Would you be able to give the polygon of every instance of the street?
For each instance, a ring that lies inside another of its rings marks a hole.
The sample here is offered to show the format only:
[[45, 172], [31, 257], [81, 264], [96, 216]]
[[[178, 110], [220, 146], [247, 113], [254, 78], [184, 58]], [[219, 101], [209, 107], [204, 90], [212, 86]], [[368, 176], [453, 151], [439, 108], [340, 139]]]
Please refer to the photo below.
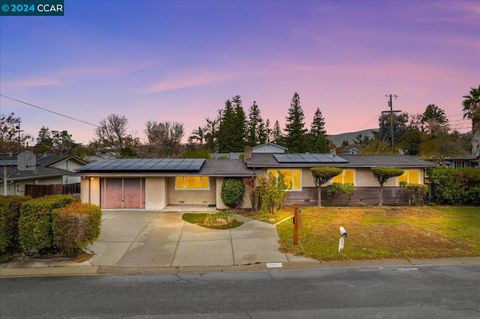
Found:
[[321, 269], [317, 270], [165, 275], [58, 277], [0, 279], [0, 318], [243, 318], [457, 318], [480, 318], [480, 266], [431, 266], [404, 268]]

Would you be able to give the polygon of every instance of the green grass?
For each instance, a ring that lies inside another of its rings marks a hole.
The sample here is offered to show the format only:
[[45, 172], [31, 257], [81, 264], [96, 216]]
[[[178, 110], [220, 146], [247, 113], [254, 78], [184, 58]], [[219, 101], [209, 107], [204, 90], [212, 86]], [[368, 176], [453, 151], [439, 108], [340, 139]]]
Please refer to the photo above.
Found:
[[[186, 213], [182, 215], [182, 219], [187, 222], [211, 229], [230, 229], [238, 227], [244, 223], [232, 218], [230, 213], [221, 212], [219, 213], [212, 214], [202, 213]], [[227, 222], [223, 222], [224, 218], [221, 218], [226, 216], [230, 217]]]
[[[302, 212], [302, 220], [303, 224], [300, 230], [300, 243], [297, 247], [293, 245], [293, 226], [290, 220], [285, 221], [277, 226], [283, 250], [296, 254], [325, 260], [392, 258], [430, 258], [460, 256], [480, 256], [480, 208], [476, 207], [399, 207], [333, 208], [303, 207]], [[288, 216], [292, 215], [292, 209], [287, 207], [273, 216], [268, 214], [248, 214], [249, 217], [272, 223], [277, 222]], [[348, 233], [345, 243], [345, 249], [338, 254], [339, 227], [344, 226]]]

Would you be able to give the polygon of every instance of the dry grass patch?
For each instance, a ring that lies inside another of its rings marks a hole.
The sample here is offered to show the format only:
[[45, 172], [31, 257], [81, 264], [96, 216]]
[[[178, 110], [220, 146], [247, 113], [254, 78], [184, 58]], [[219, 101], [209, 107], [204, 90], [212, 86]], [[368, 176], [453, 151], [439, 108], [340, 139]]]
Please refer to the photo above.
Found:
[[[304, 207], [302, 211], [302, 217], [303, 225], [300, 231], [300, 246], [293, 246], [293, 225], [289, 220], [277, 226], [283, 250], [299, 255], [307, 256], [323, 260], [348, 259], [401, 258], [430, 258], [454, 256], [471, 256], [480, 255], [480, 208], [468, 207], [404, 207], [332, 208]], [[276, 222], [292, 214], [292, 209], [287, 207], [274, 216], [254, 215], [250, 217], [271, 222]], [[339, 227], [344, 226], [348, 232], [348, 236], [345, 242], [345, 248], [342, 253], [338, 253]]]

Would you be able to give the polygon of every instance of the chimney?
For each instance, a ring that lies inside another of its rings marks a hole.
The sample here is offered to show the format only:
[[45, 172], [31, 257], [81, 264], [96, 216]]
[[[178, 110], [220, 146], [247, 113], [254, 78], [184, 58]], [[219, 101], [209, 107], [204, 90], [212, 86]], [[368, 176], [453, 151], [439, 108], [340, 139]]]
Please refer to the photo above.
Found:
[[246, 160], [251, 160], [252, 158], [252, 148], [248, 146], [245, 146], [244, 151], [244, 162], [248, 161]]

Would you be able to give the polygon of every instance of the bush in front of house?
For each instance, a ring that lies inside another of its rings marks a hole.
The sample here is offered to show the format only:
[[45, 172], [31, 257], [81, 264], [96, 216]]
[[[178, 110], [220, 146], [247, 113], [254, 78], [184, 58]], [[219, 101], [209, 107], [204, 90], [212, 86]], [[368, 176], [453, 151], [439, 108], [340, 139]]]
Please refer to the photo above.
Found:
[[21, 203], [31, 198], [28, 197], [19, 196], [0, 196], [0, 255], [8, 253], [16, 249], [18, 245], [18, 219], [19, 221]]
[[260, 208], [261, 212], [266, 213], [275, 214], [281, 208], [286, 196], [287, 185], [285, 184], [284, 179], [282, 174], [275, 176], [270, 172], [265, 175], [261, 175], [256, 178], [256, 188], [259, 194]]
[[432, 190], [431, 196], [433, 202], [440, 204], [445, 204], [458, 205], [462, 203], [465, 196], [465, 187], [463, 178], [460, 170], [446, 167], [437, 167], [429, 170], [428, 175], [430, 179]]
[[411, 183], [413, 184], [407, 184], [403, 186], [408, 197], [409, 204], [412, 205], [417, 205], [424, 204], [428, 193], [428, 187], [427, 185], [419, 184], [415, 184]]
[[86, 248], [90, 244], [99, 236], [101, 223], [101, 210], [99, 206], [74, 202], [66, 206], [55, 210], [53, 214], [53, 221], [52, 225], [53, 235], [53, 241], [55, 248], [66, 255], [74, 255]]
[[50, 196], [45, 196], [23, 202], [20, 210], [19, 229], [19, 241], [22, 249], [26, 252], [40, 252], [54, 248], [53, 243], [52, 220], [54, 210], [66, 206], [74, 201], [74, 197], [70, 195], [52, 195]]
[[236, 208], [240, 206], [242, 202], [245, 189], [245, 185], [241, 179], [232, 178], [228, 178], [224, 180], [222, 187], [221, 192], [222, 199], [225, 205], [232, 208]]
[[328, 196], [332, 198], [336, 198], [338, 195], [343, 194], [347, 199], [349, 204], [354, 192], [354, 185], [350, 183], [343, 184], [339, 183], [332, 183], [326, 187], [326, 191]]

